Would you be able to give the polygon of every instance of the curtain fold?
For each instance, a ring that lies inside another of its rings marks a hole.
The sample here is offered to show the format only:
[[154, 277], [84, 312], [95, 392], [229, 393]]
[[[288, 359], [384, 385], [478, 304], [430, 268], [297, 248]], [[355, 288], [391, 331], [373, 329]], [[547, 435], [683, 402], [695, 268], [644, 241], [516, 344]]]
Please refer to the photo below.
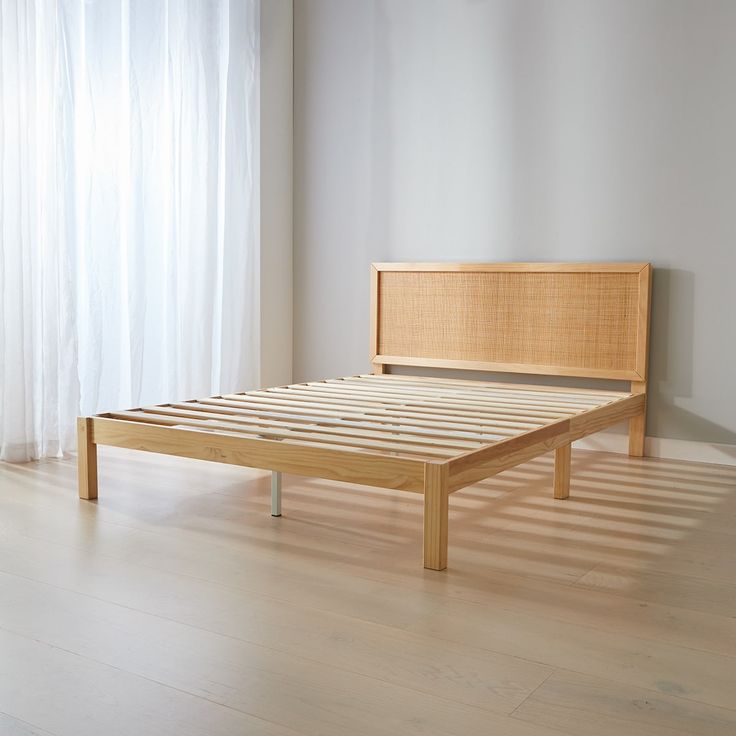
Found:
[[0, 0], [0, 459], [15, 461], [58, 455], [73, 448], [75, 415], [249, 388], [258, 384], [259, 163], [258, 150], [259, 3], [255, 0], [160, 0]]

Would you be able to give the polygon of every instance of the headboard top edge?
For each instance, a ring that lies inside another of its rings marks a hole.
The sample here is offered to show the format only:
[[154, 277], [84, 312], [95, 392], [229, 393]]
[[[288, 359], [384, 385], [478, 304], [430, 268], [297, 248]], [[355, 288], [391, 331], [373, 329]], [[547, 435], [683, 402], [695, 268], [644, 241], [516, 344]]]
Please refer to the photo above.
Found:
[[632, 273], [640, 272], [650, 266], [651, 262], [374, 262], [370, 265], [377, 271], [433, 271], [442, 272], [465, 271], [492, 272], [500, 271], [541, 272], [585, 272], [592, 273], [599, 272]]

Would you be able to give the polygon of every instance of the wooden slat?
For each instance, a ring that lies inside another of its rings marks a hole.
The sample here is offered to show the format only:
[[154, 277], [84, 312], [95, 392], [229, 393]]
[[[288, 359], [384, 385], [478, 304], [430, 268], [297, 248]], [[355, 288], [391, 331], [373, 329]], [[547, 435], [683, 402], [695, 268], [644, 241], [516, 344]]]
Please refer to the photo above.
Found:
[[[527, 390], [490, 387], [479, 389], [471, 382], [432, 383], [425, 391], [422, 385], [405, 383], [403, 377], [383, 376], [367, 378], [356, 377], [204, 399], [117, 413], [112, 421], [134, 421], [147, 426], [226, 437], [241, 437], [244, 441], [273, 443], [292, 448], [304, 447], [318, 453], [323, 449], [365, 454], [378, 458], [404, 459], [421, 462], [444, 458], [448, 461], [449, 483], [451, 491], [531, 457], [627, 417], [640, 411], [644, 397], [608, 392], [572, 396], [579, 401], [570, 411], [549, 411], [550, 417], [534, 416], [538, 406], [548, 406], [546, 390], [535, 392], [530, 404], [518, 403], [513, 409], [497, 405], [525, 398]], [[550, 403], [566, 403], [568, 394], [552, 392]], [[366, 386], [364, 380], [382, 385]]]
[[620, 397], [617, 393], [605, 396], [592, 396], [585, 398], [573, 395], [569, 398], [562, 394], [550, 394], [533, 391], [526, 392], [488, 388], [482, 389], [438, 387], [424, 387], [412, 384], [397, 386], [382, 386], [373, 381], [362, 381], [355, 383], [349, 383], [347, 379], [340, 379], [334, 382], [344, 385], [370, 386], [372, 390], [388, 391], [392, 393], [419, 394], [425, 396], [435, 395], [486, 401], [508, 401], [514, 403], [530, 403], [551, 408], [558, 406], [569, 408], [586, 408], [599, 405]]
[[424, 443], [452, 447], [466, 447], [493, 442], [501, 437], [500, 435], [485, 434], [478, 432], [442, 432], [438, 430], [410, 428], [397, 425], [391, 425], [368, 422], [359, 423], [340, 420], [330, 420], [318, 416], [314, 418], [298, 416], [287, 419], [279, 419], [272, 416], [264, 417], [253, 415], [244, 416], [231, 412], [222, 412], [216, 407], [208, 407], [214, 411], [208, 411], [203, 407], [185, 409], [182, 405], [168, 405], [164, 406], [143, 407], [143, 411], [149, 411], [196, 418], [198, 416], [211, 419], [253, 425], [265, 425], [295, 429], [309, 427], [311, 432], [317, 428], [321, 431], [334, 434], [342, 434], [346, 429], [359, 430], [360, 436], [373, 437], [392, 437], [410, 438], [412, 442]]
[[[273, 417], [291, 419], [303, 418], [326, 422], [331, 420], [338, 421], [345, 420], [359, 422], [382, 423], [393, 426], [426, 428], [440, 431], [446, 428], [452, 431], [481, 431], [488, 435], [488, 425], [481, 422], [467, 422], [454, 418], [426, 419], [401, 415], [379, 414], [369, 414], [354, 412], [344, 412], [325, 410], [316, 411], [308, 408], [288, 407], [285, 411], [268, 406], [249, 408], [243, 403], [215, 397], [196, 402], [176, 403], [171, 406], [191, 407], [196, 408], [200, 406], [209, 408], [213, 407], [248, 416]], [[509, 428], [494, 428], [493, 434], [504, 436], [513, 436], [519, 432]]]
[[[572, 409], [583, 409], [601, 404], [603, 400], [599, 397], [583, 400], [576, 397], [570, 400], [533, 394], [522, 395], [518, 392], [502, 392], [491, 389], [478, 390], [462, 389], [427, 388], [411, 385], [406, 387], [382, 386], [370, 381], [350, 382], [346, 379], [323, 382], [331, 388], [334, 387], [382, 394], [390, 396], [419, 396], [427, 398], [435, 398], [454, 399], [487, 403], [535, 406], [547, 410], [553, 410], [557, 408]], [[318, 386], [318, 383], [308, 384]], [[607, 400], [615, 399], [611, 397]]]
[[310, 442], [313, 446], [326, 445], [334, 445], [341, 448], [359, 448], [405, 455], [413, 455], [427, 459], [442, 457], [450, 457], [457, 454], [456, 449], [421, 446], [356, 438], [346, 435], [321, 435], [317, 432], [278, 429], [269, 427], [251, 428], [220, 422], [205, 423], [201, 421], [182, 418], [168, 418], [161, 414], [141, 411], [110, 412], [110, 418], [115, 418], [174, 427], [192, 427], [209, 432], [219, 430], [240, 434], [253, 438], [280, 439]]
[[409, 395], [374, 395], [358, 390], [353, 391], [340, 389], [331, 390], [308, 386], [276, 388], [244, 394], [259, 396], [270, 395], [291, 396], [298, 400], [316, 400], [327, 403], [344, 403], [375, 406], [390, 405], [394, 406], [446, 408], [463, 410], [468, 409], [512, 417], [533, 418], [558, 418], [578, 413], [581, 409], [546, 409], [520, 405], [507, 404], [503, 402], [460, 400], [449, 398], [428, 399]]
[[507, 394], [490, 390], [470, 392], [437, 389], [433, 390], [416, 387], [401, 388], [385, 387], [377, 387], [366, 382], [351, 382], [345, 379], [338, 379], [328, 381], [312, 382], [291, 387], [283, 387], [290, 389], [313, 389], [333, 392], [337, 391], [359, 395], [392, 398], [438, 400], [445, 402], [458, 402], [465, 404], [493, 405], [495, 407], [540, 409], [546, 411], [563, 411], [571, 414], [601, 404], [600, 399], [584, 401], [580, 400], [570, 401], [559, 399]]
[[415, 446], [437, 447], [447, 450], [469, 449], [493, 442], [493, 438], [486, 441], [481, 439], [463, 440], [444, 439], [439, 437], [408, 436], [399, 429], [386, 429], [373, 430], [366, 428], [355, 429], [345, 426], [324, 427], [315, 422], [283, 422], [271, 419], [267, 420], [255, 418], [230, 418], [211, 412], [188, 411], [171, 407], [150, 406], [141, 408], [146, 413], [191, 419], [201, 423], [208, 422], [212, 427], [214, 422], [226, 423], [246, 428], [250, 432], [262, 433], [264, 427], [300, 432], [307, 432], [340, 437], [359, 437], [405, 443]]
[[462, 385], [472, 387], [483, 387], [514, 390], [525, 392], [549, 394], [569, 394], [587, 397], [594, 397], [599, 396], [608, 397], [627, 396], [628, 392], [620, 392], [603, 389], [585, 389], [568, 387], [552, 386], [541, 384], [519, 384], [508, 382], [491, 382], [468, 379], [448, 379], [429, 376], [407, 376], [399, 374], [387, 374], [380, 376], [368, 374], [359, 374], [348, 378], [370, 381], [393, 382], [427, 384], [434, 384], [450, 386]]
[[425, 387], [411, 385], [403, 386], [381, 385], [377, 382], [365, 381], [351, 381], [347, 379], [332, 379], [327, 381], [311, 382], [300, 387], [320, 387], [331, 390], [338, 389], [391, 396], [403, 396], [407, 397], [418, 396], [430, 399], [439, 398], [475, 402], [486, 402], [493, 401], [501, 403], [536, 405], [540, 408], [569, 408], [574, 409], [600, 403], [599, 399], [582, 400], [577, 398], [572, 400], [544, 396], [522, 395], [518, 392], [504, 392], [491, 389], [478, 390]]
[[[371, 377], [348, 377], [311, 382], [303, 385], [319, 385], [323, 384], [338, 385], [393, 392], [419, 393], [425, 395], [459, 396], [476, 399], [517, 399], [529, 401], [540, 401], [554, 405], [558, 404], [575, 406], [582, 405], [599, 404], [604, 397], [600, 395], [590, 396], [582, 396], [575, 394], [562, 394], [531, 390], [526, 391], [490, 386], [479, 386], [475, 387], [416, 383], [408, 381], [394, 382], [385, 380], [381, 377], [369, 376]], [[615, 398], [617, 394], [613, 393], [604, 398], [610, 399]]]
[[[502, 420], [494, 418], [498, 415], [472, 410], [454, 410], [448, 409], [440, 411], [431, 407], [402, 406], [391, 408], [387, 406], [371, 406], [364, 409], [365, 415], [380, 416], [426, 416], [431, 418], [440, 419], [455, 417], [461, 417], [464, 422], [482, 424], [486, 426], [528, 427], [542, 425], [544, 421], [523, 421], [519, 419], [513, 419], [511, 415]], [[223, 398], [241, 402], [245, 405], [257, 406], [262, 405], [294, 408], [297, 404], [314, 409], [342, 409], [349, 412], [355, 406], [344, 402], [312, 402], [306, 401], [296, 402], [271, 396], [264, 396], [251, 394], [234, 394], [224, 395]]]
[[316, 448], [299, 443], [252, 438], [225, 432], [211, 433], [187, 429], [174, 428], [100, 417], [93, 417], [93, 442], [100, 444], [232, 464], [309, 476], [423, 493], [424, 481], [424, 464], [423, 460], [395, 457], [367, 451], [330, 448], [326, 446]]
[[383, 411], [410, 412], [428, 414], [472, 416], [490, 419], [499, 419], [516, 424], [540, 424], [549, 419], [555, 419], [570, 415], [548, 411], [544, 416], [537, 417], [512, 410], [489, 408], [485, 409], [470, 405], [456, 404], [435, 404], [431, 402], [375, 401], [347, 398], [335, 398], [305, 395], [287, 388], [283, 390], [270, 390], [251, 392], [240, 394], [227, 394], [222, 397], [245, 402], [266, 402], [293, 405], [312, 405], [327, 408], [342, 408], [348, 410]]

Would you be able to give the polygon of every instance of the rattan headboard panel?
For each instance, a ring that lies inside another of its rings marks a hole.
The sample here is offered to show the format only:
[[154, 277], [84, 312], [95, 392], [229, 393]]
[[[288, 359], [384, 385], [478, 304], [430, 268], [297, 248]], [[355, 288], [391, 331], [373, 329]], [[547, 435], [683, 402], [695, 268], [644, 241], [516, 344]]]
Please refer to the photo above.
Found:
[[375, 365], [411, 365], [644, 381], [646, 377], [651, 270], [650, 264], [393, 264], [373, 265], [372, 286], [372, 360]]

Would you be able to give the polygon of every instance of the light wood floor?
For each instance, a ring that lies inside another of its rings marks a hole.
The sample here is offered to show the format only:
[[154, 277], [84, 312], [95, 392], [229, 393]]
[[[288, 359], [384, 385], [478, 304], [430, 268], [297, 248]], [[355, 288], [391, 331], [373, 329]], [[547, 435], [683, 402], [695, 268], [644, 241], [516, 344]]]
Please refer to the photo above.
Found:
[[525, 736], [550, 734], [624, 736], [679, 734], [736, 735], [736, 468], [574, 451], [571, 500], [553, 502], [551, 457], [542, 458], [451, 497], [450, 568], [442, 574], [421, 569], [421, 496], [284, 476], [284, 518], [269, 517], [269, 475], [244, 469], [102, 448], [100, 502], [78, 502], [72, 460], [0, 467], [0, 734], [233, 736], [239, 734]]

